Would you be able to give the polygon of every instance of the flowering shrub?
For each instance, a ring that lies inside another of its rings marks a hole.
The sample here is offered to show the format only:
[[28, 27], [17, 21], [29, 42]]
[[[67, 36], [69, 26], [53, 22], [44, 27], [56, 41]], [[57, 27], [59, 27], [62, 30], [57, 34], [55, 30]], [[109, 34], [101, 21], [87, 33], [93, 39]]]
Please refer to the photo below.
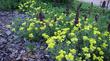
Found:
[[[57, 61], [91, 61], [98, 61], [109, 60], [110, 58], [110, 56], [107, 54], [110, 54], [110, 48], [109, 50], [110, 40], [110, 34], [107, 30], [106, 24], [97, 21], [97, 22], [92, 18], [86, 18], [84, 21], [83, 17], [78, 17], [78, 23], [76, 24], [74, 23], [75, 17], [75, 16], [74, 12], [71, 12], [69, 16], [66, 16], [64, 13], [60, 12], [64, 10], [63, 9], [62, 7], [59, 11], [59, 8], [54, 8], [50, 7], [51, 9], [45, 7], [45, 3], [44, 6], [42, 5], [39, 7], [34, 8], [33, 6], [30, 8], [34, 10], [35, 8], [34, 14], [31, 9], [30, 11], [25, 13], [32, 13], [32, 18], [27, 18], [24, 20], [22, 20], [18, 19], [13, 22], [12, 27], [13, 27], [12, 30], [19, 35], [28, 39], [31, 41], [36, 41], [38, 42], [42, 40], [49, 46], [45, 49], [51, 54], [51, 57]], [[41, 9], [44, 14], [45, 18], [44, 17], [42, 21], [40, 21], [40, 19], [36, 17], [35, 10], [38, 14], [39, 13]], [[20, 8], [24, 9], [23, 8], [25, 5], [22, 7]], [[55, 17], [56, 19], [53, 18]], [[102, 26], [103, 25], [105, 26]]]
[[[56, 60], [61, 61], [63, 61], [65, 59], [68, 61], [72, 61], [77, 60], [75, 61], [84, 60], [88, 60], [93, 61], [97, 60], [99, 61], [103, 61], [105, 57], [105, 53], [104, 53], [108, 46], [109, 34], [110, 36], [109, 32], [105, 31], [106, 32], [100, 32], [96, 26], [97, 25], [93, 26], [93, 24], [90, 24], [86, 25], [76, 26], [72, 27], [73, 25], [69, 25], [72, 26], [70, 27], [64, 28], [55, 32], [54, 31], [54, 35], [46, 39], [48, 40], [46, 42], [48, 45], [47, 51], [48, 49], [51, 53], [55, 54]], [[66, 53], [60, 53], [60, 50], [64, 51]], [[79, 29], [80, 27], [80, 31]], [[106, 33], [106, 37], [105, 35]]]
[[[13, 25], [19, 26], [14, 28], [15, 32], [24, 37], [32, 41], [41, 41], [39, 40], [43, 39], [45, 43], [46, 42], [48, 46], [47, 50], [52, 53], [52, 54], [55, 59], [56, 56], [56, 60], [60, 61], [65, 59], [66, 60], [72, 61], [75, 60], [77, 61], [82, 60], [96, 60], [100, 61], [100, 60], [102, 61], [106, 56], [106, 52], [104, 52], [108, 50], [106, 50], [108, 47], [110, 38], [109, 34], [110, 35], [108, 31], [105, 31], [101, 32], [98, 27], [97, 25], [99, 24], [95, 23], [91, 23], [87, 22], [90, 20], [84, 22], [84, 24], [80, 23], [75, 26], [74, 27], [74, 22], [73, 20], [67, 21], [66, 19], [65, 21], [63, 17], [60, 18], [60, 16], [55, 23], [54, 20], [47, 20], [41, 21], [35, 18], [31, 19], [28, 19], [21, 23], [13, 23], [15, 24]], [[21, 22], [20, 20], [19, 22]], [[58, 20], [59, 19], [61, 20]]]

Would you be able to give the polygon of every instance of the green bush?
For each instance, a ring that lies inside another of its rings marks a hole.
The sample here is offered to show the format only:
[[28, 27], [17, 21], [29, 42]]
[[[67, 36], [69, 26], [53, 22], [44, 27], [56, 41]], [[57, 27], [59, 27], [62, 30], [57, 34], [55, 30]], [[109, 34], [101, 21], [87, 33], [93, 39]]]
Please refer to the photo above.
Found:
[[[66, 3], [70, 0], [41, 0], [41, 1], [46, 2], [50, 2], [61, 3]], [[69, 1], [73, 2], [72, 1], [72, 0]]]
[[0, 0], [0, 10], [10, 10], [17, 9], [19, 4], [22, 3], [23, 3], [27, 0]]
[[[26, 3], [22, 5], [22, 3], [19, 7], [21, 10], [25, 11], [26, 8], [27, 9], [29, 10], [26, 10], [26, 13], [29, 14], [31, 18], [25, 18], [24, 20], [20, 19], [19, 18], [14, 20], [12, 24], [12, 31], [19, 35], [20, 36], [25, 38], [31, 41], [34, 41], [39, 42], [43, 40], [43, 42], [47, 44], [49, 46], [45, 49], [51, 54], [50, 56], [57, 61], [99, 61], [110, 60], [110, 55], [107, 54], [110, 54], [110, 34], [107, 30], [106, 18], [101, 18], [100, 21], [98, 21], [96, 22], [93, 17], [89, 17], [85, 20], [84, 21], [84, 17], [80, 16], [79, 18], [79, 22], [76, 26], [74, 23], [75, 13], [76, 12], [72, 11], [69, 16], [67, 16], [63, 13], [61, 12], [64, 12], [64, 8], [54, 7], [53, 8], [51, 4], [42, 3], [37, 5], [36, 4], [35, 0], [32, 1], [29, 1]], [[44, 13], [45, 17], [46, 18], [42, 21], [41, 22], [37, 16], [38, 13], [42, 11]], [[55, 19], [56, 16], [56, 21]]]
[[[92, 20], [89, 18], [88, 17], [87, 21], [81, 22], [75, 26], [74, 27], [74, 23], [72, 19], [68, 20], [66, 20], [66, 16], [63, 14], [59, 14], [58, 18], [57, 16], [57, 21], [52, 20], [50, 17], [49, 17], [43, 21], [38, 20], [40, 19], [34, 18], [30, 18], [32, 19], [27, 18], [26, 20], [19, 20], [14, 22], [12, 30], [17, 34], [20, 36], [25, 37], [25, 38], [30, 40], [31, 41], [41, 42], [39, 41], [43, 40], [48, 46], [46, 50], [51, 54], [50, 56], [57, 61], [66, 61], [64, 60], [73, 61], [81, 61], [85, 60], [94, 61], [103, 61], [105, 59], [110, 59], [108, 55], [109, 54], [110, 54], [109, 50], [110, 36], [109, 32], [105, 31], [101, 31], [104, 29], [106, 29], [107, 28], [103, 28], [102, 30], [98, 30], [103, 27], [98, 27], [99, 24], [94, 22], [95, 21], [89, 22]], [[70, 17], [70, 18], [74, 17], [73, 12]], [[80, 20], [82, 20], [81, 18]]]

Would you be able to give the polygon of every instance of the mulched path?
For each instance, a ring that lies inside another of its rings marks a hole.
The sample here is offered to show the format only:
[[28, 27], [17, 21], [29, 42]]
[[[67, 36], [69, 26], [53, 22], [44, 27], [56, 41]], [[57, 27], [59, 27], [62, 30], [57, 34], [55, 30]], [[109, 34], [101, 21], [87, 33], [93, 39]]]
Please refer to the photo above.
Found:
[[[40, 49], [39, 45], [40, 47], [40, 44], [36, 42], [31, 43], [33, 42], [30, 42], [24, 38], [21, 38], [17, 36], [12, 32], [11, 33], [10, 29], [7, 28], [6, 25], [11, 24], [12, 20], [17, 17], [24, 18], [25, 15], [24, 14], [20, 14], [16, 11], [12, 12], [0, 12], [0, 61], [54, 61], [50, 59], [48, 54], [44, 49]], [[27, 45], [35, 45], [36, 47], [34, 51], [32, 53], [27, 47]]]

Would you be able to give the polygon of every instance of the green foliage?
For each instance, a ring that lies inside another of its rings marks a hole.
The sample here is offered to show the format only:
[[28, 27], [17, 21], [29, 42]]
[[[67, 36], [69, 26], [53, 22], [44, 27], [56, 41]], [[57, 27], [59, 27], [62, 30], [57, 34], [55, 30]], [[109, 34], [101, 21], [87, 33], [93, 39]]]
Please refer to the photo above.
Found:
[[[34, 1], [32, 0], [0, 0], [0, 10], [10, 10], [17, 9], [20, 3], [22, 3], [22, 4], [29, 1]], [[36, 2], [40, 1], [49, 3], [50, 2], [57, 2], [57, 0], [55, 1], [53, 0], [35, 0], [35, 2]], [[68, 2], [68, 0], [58, 0], [60, 2], [58, 3], [63, 3], [64, 4]]]
[[[51, 57], [57, 61], [103, 61], [104, 59], [109, 60], [110, 60], [110, 55], [107, 54], [110, 54], [110, 34], [107, 30], [107, 23], [105, 23], [109, 20], [106, 17], [102, 16], [101, 17], [97, 22], [95, 21], [93, 16], [92, 15], [85, 20], [84, 21], [84, 17], [82, 16], [79, 17], [79, 22], [76, 26], [74, 23], [75, 16], [75, 12], [74, 11], [70, 11], [70, 13], [67, 17], [63, 12], [65, 11], [64, 8], [60, 7], [54, 7], [50, 4], [40, 2], [40, 4], [36, 4], [36, 1], [34, 0], [32, 1], [28, 1], [27, 3], [23, 4], [20, 5], [19, 8], [24, 11], [26, 11], [26, 14], [30, 16], [29, 17], [24, 19], [25, 20], [19, 19], [20, 18], [14, 20], [12, 24], [12, 31], [19, 35], [20, 36], [30, 40], [30, 41], [34, 41], [38, 42], [42, 40], [48, 45], [47, 49], [46, 50], [51, 53]], [[42, 21], [39, 20], [39, 18], [37, 18], [37, 14], [42, 11], [43, 12], [46, 18]], [[35, 47], [30, 46], [31, 49]], [[56, 16], [56, 20], [54, 19]], [[93, 14], [95, 12], [94, 10]], [[82, 14], [84, 14], [83, 12]]]
[[7, 1], [3, 0], [0, 0], [0, 8], [1, 10], [6, 9], [7, 10], [15, 8], [17, 3], [16, 4], [15, 0], [5, 0]]
[[[70, 0], [40, 0], [44, 2], [49, 2], [60, 3], [66, 3]], [[71, 1], [72, 3], [72, 0]]]
[[17, 9], [19, 4], [22, 3], [26, 2], [26, 0], [0, 0], [0, 10], [10, 10]]

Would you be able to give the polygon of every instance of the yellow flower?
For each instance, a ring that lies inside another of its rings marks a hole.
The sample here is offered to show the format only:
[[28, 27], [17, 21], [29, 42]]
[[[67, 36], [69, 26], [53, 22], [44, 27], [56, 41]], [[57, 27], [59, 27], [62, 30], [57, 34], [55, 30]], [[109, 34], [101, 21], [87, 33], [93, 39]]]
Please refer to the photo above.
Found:
[[104, 55], [104, 52], [103, 51], [99, 51], [100, 56], [101, 55]]
[[38, 29], [36, 26], [35, 30], [37, 31]]
[[58, 32], [59, 35], [61, 32], [61, 30], [56, 31]]
[[89, 38], [87, 36], [83, 36], [83, 40], [89, 40]]
[[70, 49], [70, 53], [75, 54], [76, 52], [76, 50], [74, 49]]
[[86, 59], [89, 59], [91, 57], [90, 53], [85, 53]]
[[77, 31], [79, 28], [75, 26], [73, 31]]
[[97, 57], [94, 53], [93, 55], [93, 60], [96, 60], [97, 58]]
[[49, 43], [48, 46], [48, 48], [54, 48], [55, 44], [56, 43]]
[[43, 30], [47, 27], [45, 26], [40, 27], [41, 30]]
[[78, 38], [74, 37], [75, 38], [71, 38], [71, 41], [74, 43], [78, 42]]
[[22, 31], [24, 30], [24, 27], [20, 27], [19, 30]]
[[89, 28], [92, 28], [94, 26], [90, 25], [89, 24]]
[[74, 55], [73, 57], [72, 53], [68, 53], [70, 54], [65, 55], [66, 60], [73, 61], [74, 59]]
[[65, 54], [67, 53], [63, 50], [60, 50], [59, 53], [61, 54]]
[[94, 51], [96, 49], [95, 45], [94, 47], [92, 43], [90, 46], [90, 51]]
[[104, 48], [106, 48], [108, 45], [109, 44], [103, 43], [102, 46]]
[[45, 33], [43, 33], [42, 36], [47, 39], [48, 38], [50, 37]]
[[60, 36], [62, 37], [63, 40], [66, 36], [67, 35], [65, 35]]
[[56, 36], [59, 42], [63, 42], [64, 40], [64, 38], [63, 40], [61, 36]]
[[54, 43], [54, 39], [50, 38], [48, 38], [46, 42], [47, 44], [52, 43]]
[[70, 23], [71, 27], [73, 24], [72, 20]]
[[61, 59], [62, 58], [64, 57], [64, 54], [61, 54], [59, 55]]
[[30, 31], [34, 28], [30, 27], [26, 29], [28, 30], [26, 31]]
[[98, 31], [94, 31], [95, 36], [96, 34], [100, 35], [101, 33]]
[[58, 38], [55, 36], [50, 37], [55, 40]]
[[97, 31], [99, 29], [95, 27], [93, 29]]
[[26, 26], [26, 22], [25, 22], [21, 24], [23, 25], [21, 26]]
[[61, 57], [60, 56], [56, 56], [56, 60], [61, 61], [62, 61]]
[[49, 26], [52, 27], [54, 25], [51, 23], [49, 23]]
[[81, 49], [85, 52], [89, 52], [89, 51], [88, 47], [85, 47]]
[[100, 40], [102, 40], [102, 38], [100, 37], [97, 38]]
[[89, 39], [90, 44], [96, 44], [96, 40], [92, 38]]
[[70, 30], [70, 28], [65, 28], [62, 30], [66, 31]]
[[96, 50], [101, 51], [101, 48], [99, 47], [96, 48], [98, 49]]
[[35, 25], [35, 23], [31, 22], [33, 23], [30, 23], [29, 27], [34, 27]]
[[56, 58], [58, 61], [62, 61], [62, 58], [64, 58], [64, 54], [59, 54], [61, 55], [56, 56]]
[[89, 26], [84, 26], [85, 31], [86, 30], [89, 30], [90, 29]]
[[106, 36], [110, 35], [108, 34], [110, 33], [106, 31], [103, 35]]
[[59, 34], [66, 34], [67, 32], [68, 31], [64, 31]]
[[87, 24], [88, 22], [89, 21], [85, 21], [84, 24]]
[[35, 37], [34, 36], [33, 33], [30, 33], [29, 36], [31, 38]]
[[80, 27], [81, 27], [81, 23], [79, 23], [75, 26]]
[[56, 19], [59, 20], [63, 19], [63, 17], [62, 16], [58, 16], [60, 17]]
[[68, 34], [72, 37], [76, 35], [73, 33]]
[[102, 55], [101, 57], [97, 57], [97, 60], [100, 61], [104, 61]]
[[72, 43], [69, 41], [66, 42], [68, 46], [69, 45]]

